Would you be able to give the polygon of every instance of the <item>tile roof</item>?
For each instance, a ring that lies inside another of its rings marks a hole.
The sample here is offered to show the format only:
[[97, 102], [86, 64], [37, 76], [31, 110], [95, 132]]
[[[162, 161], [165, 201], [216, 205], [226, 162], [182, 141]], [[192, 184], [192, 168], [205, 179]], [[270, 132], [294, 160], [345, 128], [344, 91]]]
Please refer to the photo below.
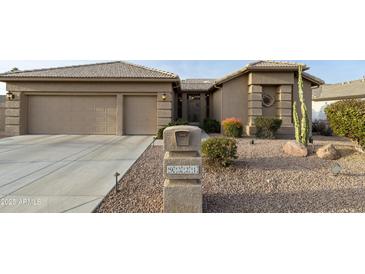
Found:
[[285, 68], [294, 69], [298, 69], [298, 65], [302, 65], [304, 69], [309, 69], [303, 64], [291, 62], [273, 61], [256, 61], [258, 62], [254, 62], [247, 65], [247, 67], [252, 68], [276, 68], [280, 69]]
[[215, 79], [184, 79], [186, 80], [181, 80], [181, 90], [184, 91], [208, 91], [213, 85], [215, 81]]
[[[31, 70], [8, 72], [0, 74], [0, 81], [42, 79], [118, 79], [140, 79], [163, 80], [169, 80], [176, 81], [180, 79], [176, 74], [156, 69], [121, 61], [91, 64], [73, 66], [59, 67]], [[213, 87], [214, 84], [221, 84], [250, 71], [276, 71], [296, 71], [300, 64], [296, 63], [272, 61], [258, 61], [249, 64], [239, 70], [225, 76], [219, 80], [209, 79], [188, 79], [181, 81], [182, 90], [193, 91], [206, 91]], [[303, 77], [317, 84], [325, 84], [322, 80], [307, 73], [303, 73]], [[304, 70], [308, 69], [305, 65]]]
[[141, 79], [179, 79], [176, 74], [143, 66], [120, 61], [91, 64], [72, 66], [49, 68], [43, 69], [9, 72], [0, 74], [0, 79], [7, 80], [5, 79], [37, 78], [100, 78]]
[[318, 88], [312, 90], [313, 92], [312, 97], [313, 95], [313, 101], [339, 100], [343, 99], [360, 98], [365, 98], [365, 77], [359, 80], [355, 80], [347, 82], [335, 84], [329, 84], [323, 85]]
[[[292, 62], [272, 61], [257, 61], [247, 65], [240, 69], [221, 78], [216, 81], [217, 85], [221, 84], [251, 71], [297, 71], [299, 66], [302, 65], [304, 71], [310, 69], [304, 64], [296, 63]], [[324, 81], [307, 73], [303, 73], [303, 77], [312, 82], [318, 85], [324, 84]]]

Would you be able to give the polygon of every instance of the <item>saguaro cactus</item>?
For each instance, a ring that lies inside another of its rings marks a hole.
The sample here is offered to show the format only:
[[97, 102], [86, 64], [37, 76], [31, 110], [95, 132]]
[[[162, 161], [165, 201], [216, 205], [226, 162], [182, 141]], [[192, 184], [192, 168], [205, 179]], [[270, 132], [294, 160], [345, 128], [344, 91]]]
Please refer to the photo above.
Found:
[[309, 120], [307, 108], [306, 104], [305, 104], [303, 88], [302, 71], [302, 65], [299, 65], [298, 72], [298, 89], [299, 99], [301, 106], [301, 121], [299, 121], [299, 117], [297, 109], [296, 102], [293, 103], [293, 114], [295, 130], [295, 137], [297, 142], [302, 144], [306, 146], [308, 145], [309, 137]]
[[295, 138], [296, 142], [301, 143], [301, 132], [300, 123], [297, 110], [297, 105], [295, 101], [294, 100], [293, 107], [293, 116], [295, 131]]

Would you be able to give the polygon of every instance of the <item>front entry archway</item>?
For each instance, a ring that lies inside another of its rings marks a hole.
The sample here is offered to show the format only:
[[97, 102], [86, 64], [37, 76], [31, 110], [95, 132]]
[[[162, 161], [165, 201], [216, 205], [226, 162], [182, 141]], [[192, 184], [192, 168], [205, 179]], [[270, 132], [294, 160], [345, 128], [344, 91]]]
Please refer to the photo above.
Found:
[[200, 94], [198, 95], [188, 95], [188, 122], [191, 123], [199, 123], [200, 121], [201, 106], [200, 101]]
[[205, 93], [200, 92], [192, 93], [187, 93], [183, 92], [177, 96], [177, 119], [181, 119], [188, 122], [189, 124], [196, 125], [203, 125], [204, 120], [209, 116], [209, 96]]

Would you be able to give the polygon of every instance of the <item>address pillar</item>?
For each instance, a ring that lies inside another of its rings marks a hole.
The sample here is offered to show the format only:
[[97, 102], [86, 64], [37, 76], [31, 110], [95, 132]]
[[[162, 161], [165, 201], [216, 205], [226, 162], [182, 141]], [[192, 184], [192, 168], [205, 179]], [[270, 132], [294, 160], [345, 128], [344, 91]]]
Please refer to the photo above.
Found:
[[202, 160], [199, 152], [201, 145], [201, 129], [193, 126], [175, 126], [164, 129], [164, 146], [165, 154], [163, 162], [163, 171], [165, 179], [163, 193], [163, 205], [165, 213], [202, 213], [202, 197], [201, 174]]

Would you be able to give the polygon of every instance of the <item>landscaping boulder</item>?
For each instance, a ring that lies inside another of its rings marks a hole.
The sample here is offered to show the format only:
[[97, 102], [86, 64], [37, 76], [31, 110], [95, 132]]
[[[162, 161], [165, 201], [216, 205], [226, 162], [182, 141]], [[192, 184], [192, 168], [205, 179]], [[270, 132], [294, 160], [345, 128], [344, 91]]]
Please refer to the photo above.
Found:
[[358, 142], [354, 142], [353, 141], [355, 150], [361, 153], [365, 153], [365, 147], [363, 148]]
[[328, 144], [318, 149], [316, 153], [319, 158], [327, 160], [336, 160], [340, 158], [341, 156], [341, 155], [336, 149], [333, 145], [334, 144]]
[[283, 146], [283, 150], [286, 154], [298, 157], [306, 157], [308, 154], [308, 149], [302, 144], [298, 143], [295, 141], [289, 141]]

